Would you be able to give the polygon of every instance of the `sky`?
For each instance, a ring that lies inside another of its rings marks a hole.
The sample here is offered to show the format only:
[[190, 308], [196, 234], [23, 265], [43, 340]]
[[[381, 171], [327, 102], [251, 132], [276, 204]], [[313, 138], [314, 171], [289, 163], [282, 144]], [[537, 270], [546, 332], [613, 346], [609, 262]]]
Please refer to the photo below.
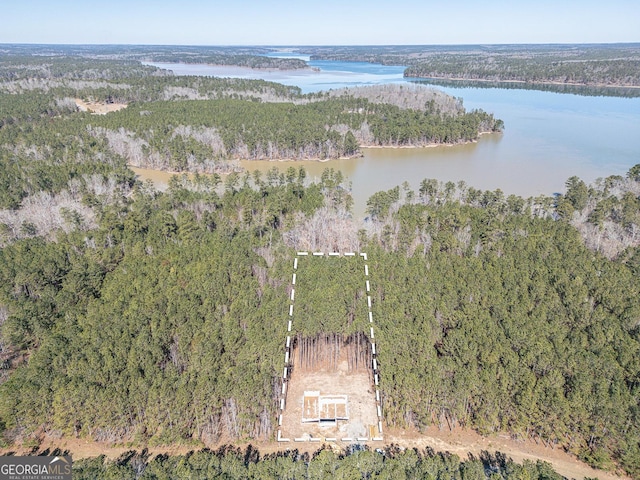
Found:
[[553, 0], [396, 0], [392, 1], [368, 0], [99, 0], [0, 0], [0, 43], [133, 44], [204, 45], [387, 45], [543, 43], [593, 43], [640, 42], [640, 1], [636, 0]]

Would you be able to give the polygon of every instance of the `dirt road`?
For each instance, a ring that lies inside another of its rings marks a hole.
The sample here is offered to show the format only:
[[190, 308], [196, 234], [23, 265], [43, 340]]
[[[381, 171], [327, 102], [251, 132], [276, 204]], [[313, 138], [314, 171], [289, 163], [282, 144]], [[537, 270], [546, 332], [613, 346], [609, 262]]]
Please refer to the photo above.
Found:
[[619, 476], [613, 473], [594, 469], [559, 448], [545, 447], [542, 443], [537, 443], [532, 440], [513, 440], [507, 435], [499, 435], [488, 437], [484, 437], [471, 430], [458, 428], [451, 431], [447, 429], [440, 430], [436, 427], [429, 427], [426, 432], [420, 433], [396, 429], [386, 429], [385, 438], [385, 443], [394, 443], [406, 447], [416, 447], [420, 449], [430, 447], [436, 451], [447, 451], [455, 454], [464, 459], [470, 453], [477, 457], [483, 451], [494, 453], [498, 451], [513, 459], [517, 463], [522, 463], [525, 459], [535, 462], [539, 460], [550, 463], [556, 472], [568, 478], [582, 479], [585, 477], [598, 478], [602, 480], [614, 480], [629, 479], [629, 477]]
[[[628, 477], [594, 469], [558, 448], [546, 447], [531, 440], [523, 441], [512, 440], [508, 435], [498, 435], [490, 437], [484, 437], [470, 430], [457, 428], [452, 431], [431, 427], [422, 433], [416, 431], [386, 428], [384, 434], [385, 446], [392, 443], [403, 447], [423, 449], [429, 447], [438, 452], [450, 452], [457, 455], [462, 459], [466, 459], [470, 453], [478, 457], [483, 450], [491, 453], [502, 452], [519, 464], [526, 459], [535, 462], [539, 460], [550, 463], [556, 472], [568, 478], [582, 479], [588, 477], [604, 480], [632, 480]], [[55, 439], [45, 438], [40, 450], [58, 448], [69, 451], [75, 460], [103, 455], [114, 460], [126, 451], [143, 447], [123, 446], [116, 446], [101, 442], [95, 442], [82, 439]], [[295, 448], [302, 452], [314, 452], [321, 446], [317, 443], [295, 443], [288, 444], [269, 441], [270, 442], [251, 442], [263, 454], [270, 453], [289, 448]], [[197, 446], [174, 445], [148, 448], [151, 456], [162, 453], [178, 455], [201, 448]], [[5, 454], [9, 451], [25, 454], [19, 449], [8, 449], [0, 450], [0, 454]], [[229, 441], [213, 445], [205, 445], [211, 449], [216, 449]], [[242, 448], [248, 444], [237, 444]], [[381, 444], [374, 444], [375, 448]]]

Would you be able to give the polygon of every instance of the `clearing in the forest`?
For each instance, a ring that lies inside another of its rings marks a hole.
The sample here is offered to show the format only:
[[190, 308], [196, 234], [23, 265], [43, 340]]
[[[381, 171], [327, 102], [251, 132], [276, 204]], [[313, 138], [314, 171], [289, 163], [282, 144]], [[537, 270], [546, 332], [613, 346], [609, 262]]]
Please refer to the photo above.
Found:
[[285, 345], [278, 437], [279, 441], [352, 443], [382, 440], [382, 421], [380, 381], [375, 342], [375, 325], [372, 307], [371, 286], [367, 255], [353, 253], [337, 254], [298, 252], [294, 260], [292, 277], [289, 293], [289, 307]]

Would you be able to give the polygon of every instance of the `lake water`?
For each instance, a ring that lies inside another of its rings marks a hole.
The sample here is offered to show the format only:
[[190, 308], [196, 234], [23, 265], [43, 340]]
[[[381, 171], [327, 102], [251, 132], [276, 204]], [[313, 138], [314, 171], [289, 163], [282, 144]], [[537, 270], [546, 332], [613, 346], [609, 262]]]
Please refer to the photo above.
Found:
[[[322, 162], [295, 162], [294, 166], [305, 165], [312, 177], [319, 176], [325, 167], [340, 169], [351, 180], [354, 199], [354, 213], [359, 216], [364, 213], [367, 199], [376, 191], [387, 190], [406, 181], [416, 190], [422, 178], [433, 178], [443, 181], [465, 181], [468, 185], [481, 189], [500, 189], [507, 194], [513, 193], [527, 197], [564, 191], [564, 183], [569, 176], [576, 175], [588, 182], [614, 174], [623, 175], [634, 165], [640, 163], [640, 98], [627, 98], [579, 95], [522, 89], [462, 87], [447, 86], [438, 88], [454, 96], [463, 98], [466, 109], [480, 108], [505, 121], [505, 133], [484, 136], [475, 144], [415, 149], [365, 149], [363, 158]], [[350, 86], [410, 81], [402, 77], [403, 67], [346, 62], [310, 61], [310, 65], [321, 71], [275, 72], [239, 70], [235, 68], [177, 64], [155, 64], [172, 70], [177, 74], [229, 76], [244, 78], [260, 78], [298, 86], [305, 92]], [[292, 164], [288, 162], [241, 162], [249, 170], [266, 170], [275, 166], [284, 170]]]

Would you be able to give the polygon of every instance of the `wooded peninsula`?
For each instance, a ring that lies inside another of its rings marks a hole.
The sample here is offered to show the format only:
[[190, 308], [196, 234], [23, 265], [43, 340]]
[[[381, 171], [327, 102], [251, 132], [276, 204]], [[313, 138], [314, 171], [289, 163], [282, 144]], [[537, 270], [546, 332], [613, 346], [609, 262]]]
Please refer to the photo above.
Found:
[[[306, 475], [382, 478], [560, 478], [545, 462], [517, 464], [497, 453], [462, 460], [450, 454], [393, 446], [336, 453], [325, 447], [312, 456], [295, 451], [263, 455], [253, 448], [218, 447], [221, 442], [273, 441], [277, 425], [292, 257], [300, 250], [369, 253], [371, 296], [375, 310], [382, 411], [385, 428], [465, 427], [483, 434], [503, 433], [563, 450], [594, 467], [640, 478], [640, 165], [588, 185], [578, 177], [567, 178], [565, 194], [526, 198], [425, 178], [415, 192], [407, 183], [370, 196], [366, 222], [352, 218], [348, 178], [328, 168], [316, 182], [294, 163], [284, 172], [241, 172], [233, 161], [238, 158], [330, 158], [357, 154], [361, 144], [396, 145], [472, 141], [480, 132], [501, 130], [502, 122], [481, 111], [465, 112], [460, 101], [424, 87], [360, 89], [305, 95], [297, 89], [269, 82], [176, 76], [130, 59], [32, 56], [22, 53], [0, 56], [0, 443], [6, 453], [23, 447], [37, 453], [43, 440], [76, 438], [130, 445], [134, 450], [111, 462], [102, 457], [75, 462], [76, 478], [168, 478], [194, 475], [263, 478]], [[356, 324], [342, 320], [360, 317], [364, 286], [341, 258], [325, 257], [306, 266], [318, 294], [310, 296], [300, 341], [356, 333]], [[163, 191], [136, 179], [131, 163], [180, 171]], [[145, 446], [179, 444], [194, 447], [187, 455], [150, 457]], [[102, 115], [79, 111], [77, 99], [127, 107]]]
[[[27, 56], [21, 55], [5, 56], [0, 64], [0, 102], [0, 144], [6, 145], [22, 166], [35, 162], [40, 170], [39, 182], [53, 181], [42, 170], [52, 158], [78, 169], [77, 155], [87, 155], [87, 148], [104, 159], [119, 157], [132, 166], [178, 172], [225, 173], [239, 169], [236, 160], [312, 159], [316, 160], [360, 156], [360, 146], [416, 146], [472, 142], [482, 133], [502, 131], [503, 122], [480, 110], [465, 111], [461, 101], [429, 87], [387, 85], [347, 89], [303, 95], [298, 88], [262, 81], [201, 77], [181, 77], [134, 60], [96, 59], [79, 56]], [[80, 101], [85, 104], [120, 105], [124, 108], [107, 116], [79, 112]], [[15, 169], [16, 161], [4, 159], [5, 168], [16, 170], [18, 184], [24, 183], [25, 168]], [[54, 137], [68, 139], [67, 143], [57, 143], [65, 151], [55, 151]], [[20, 186], [7, 186], [6, 195]]]
[[501, 82], [522, 82], [530, 84], [548, 84], [619, 87], [640, 87], [640, 44], [599, 44], [571, 45], [554, 44], [546, 45], [394, 46], [372, 47], [312, 47], [304, 51], [310, 54], [312, 59], [325, 59], [347, 61], [364, 61], [381, 64], [406, 66], [405, 77], [453, 80], [475, 80]]

